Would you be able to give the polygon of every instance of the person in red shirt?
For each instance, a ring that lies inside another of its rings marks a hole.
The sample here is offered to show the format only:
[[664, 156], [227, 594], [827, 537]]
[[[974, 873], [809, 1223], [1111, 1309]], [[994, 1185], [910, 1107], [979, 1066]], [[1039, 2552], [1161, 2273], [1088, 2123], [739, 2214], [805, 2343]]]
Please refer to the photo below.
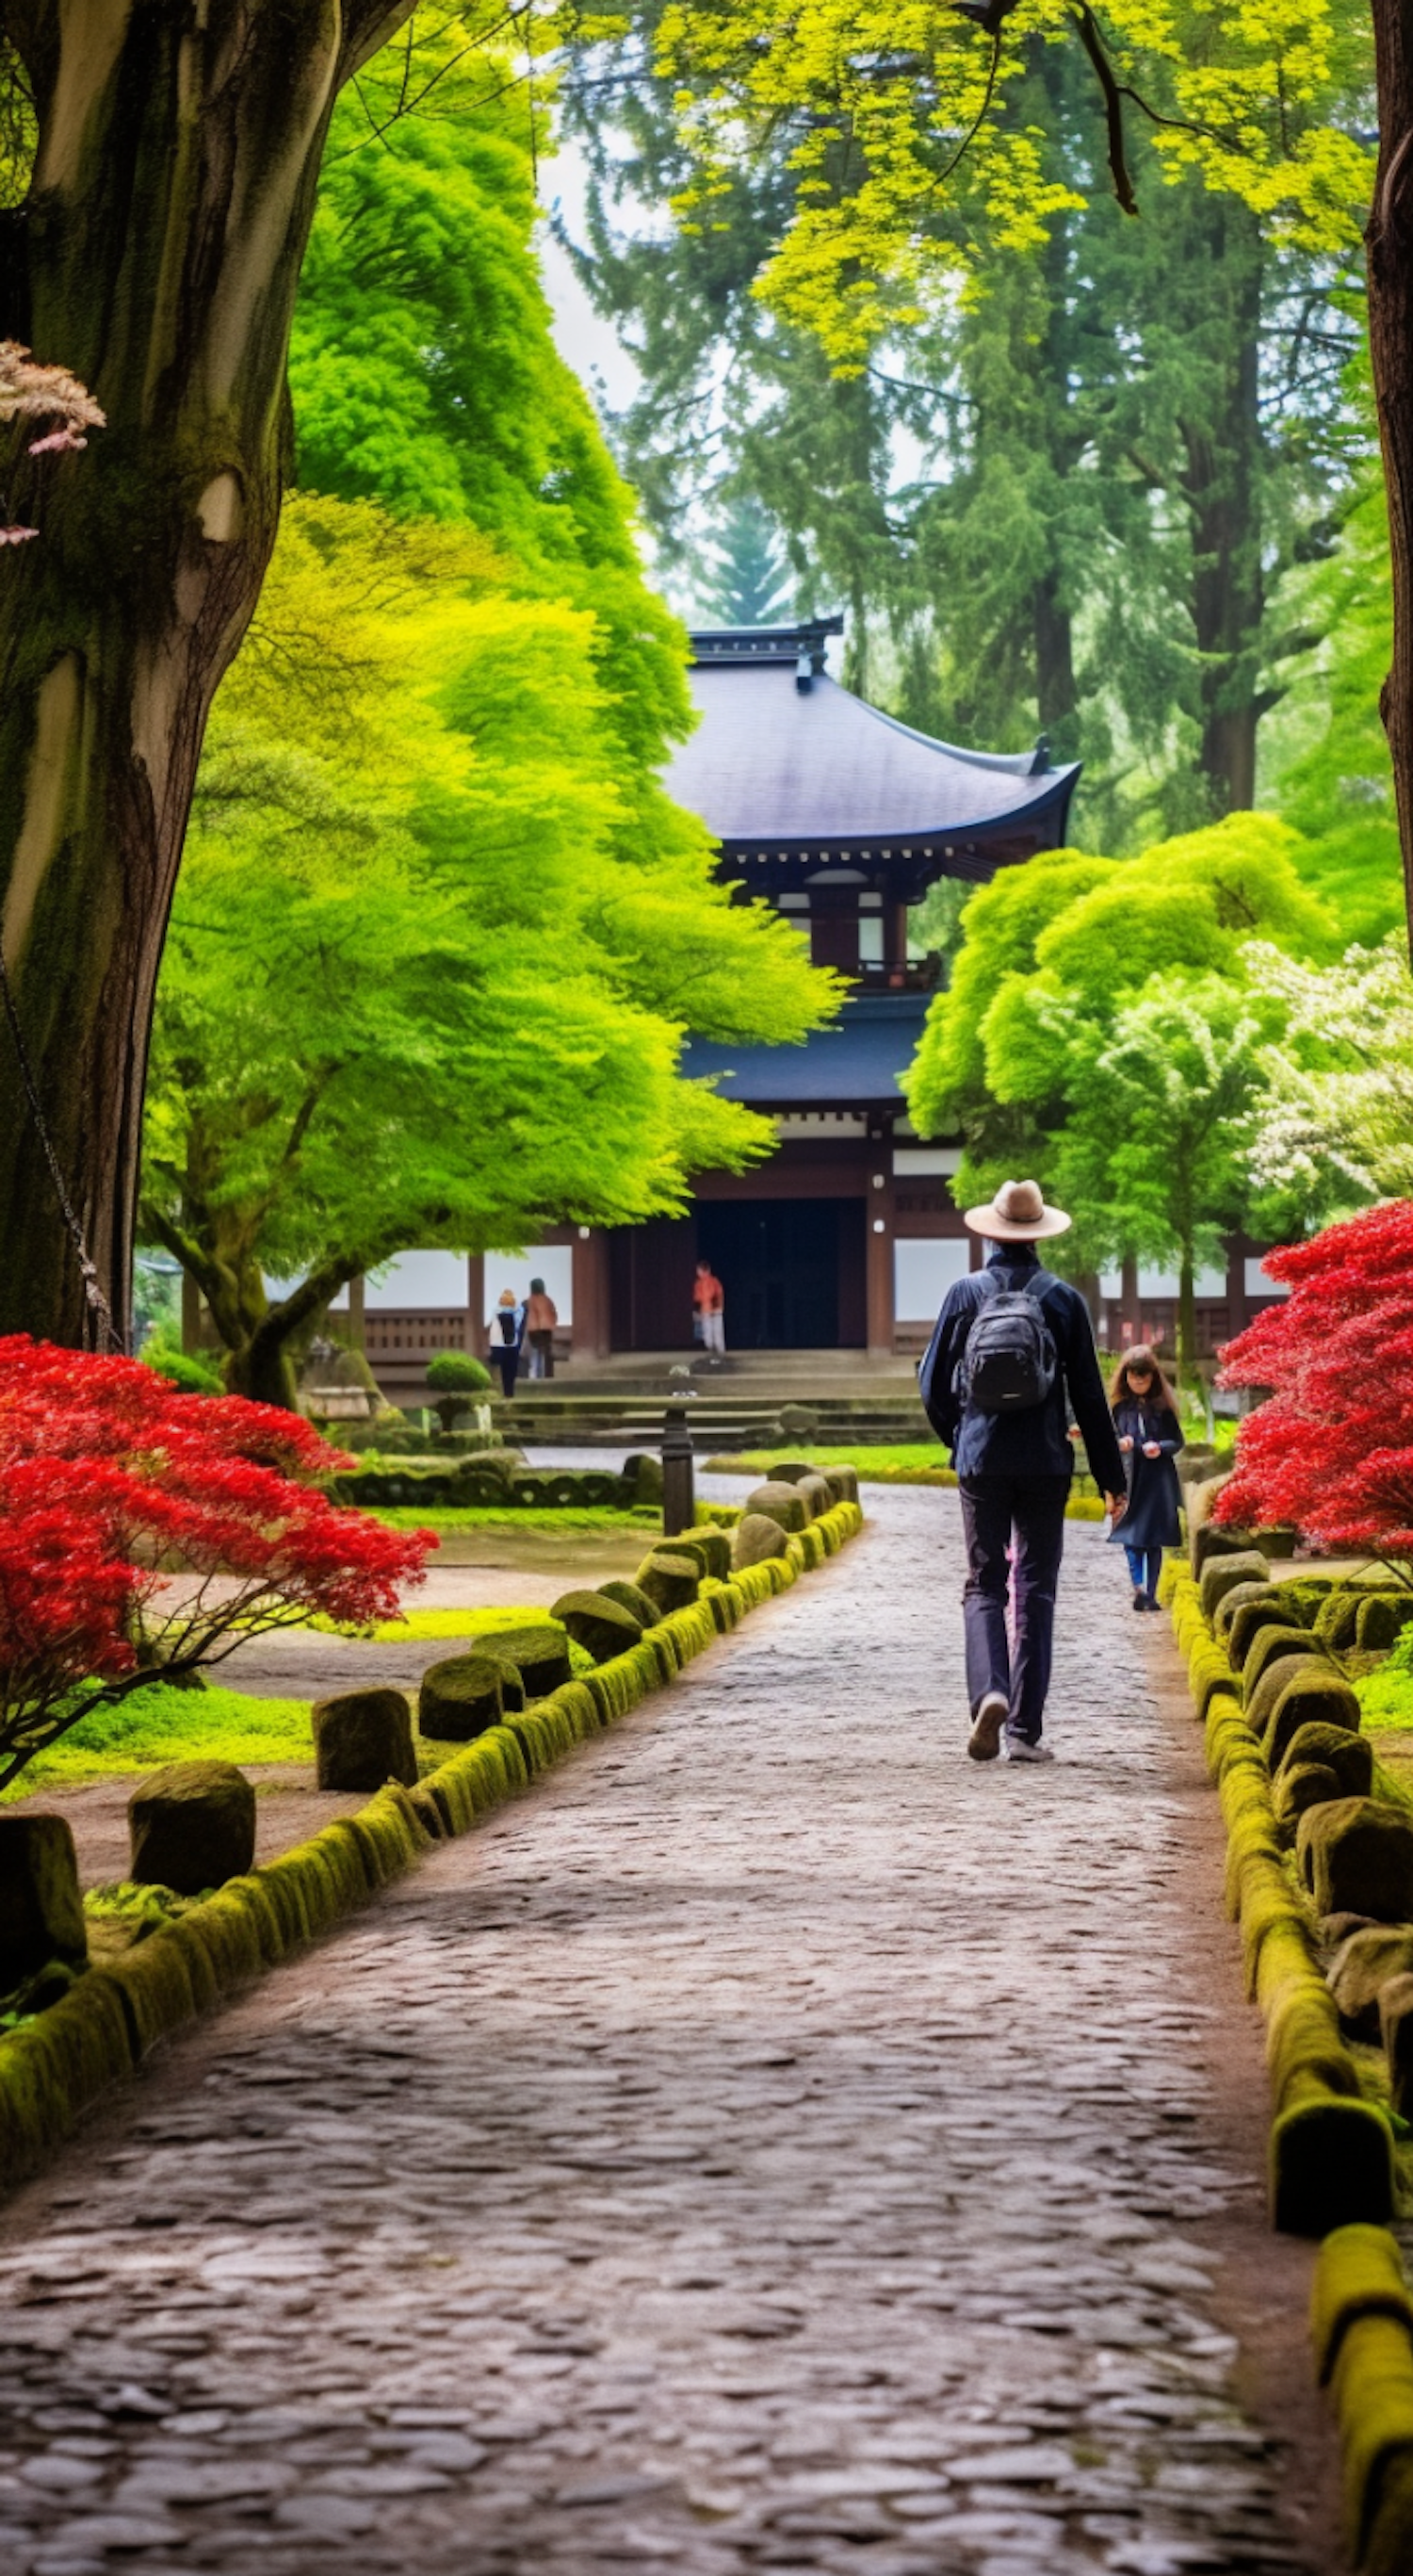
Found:
[[718, 1359], [725, 1354], [724, 1329], [724, 1290], [722, 1284], [712, 1271], [709, 1263], [703, 1260], [697, 1262], [692, 1304], [698, 1323], [701, 1344], [708, 1353]]

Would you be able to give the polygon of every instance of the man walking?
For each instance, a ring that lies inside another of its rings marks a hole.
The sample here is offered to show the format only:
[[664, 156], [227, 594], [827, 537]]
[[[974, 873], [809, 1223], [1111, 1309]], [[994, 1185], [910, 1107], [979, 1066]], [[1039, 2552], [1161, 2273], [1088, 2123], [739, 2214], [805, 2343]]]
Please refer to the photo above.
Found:
[[[1089, 1461], [1115, 1522], [1125, 1510], [1125, 1472], [1097, 1361], [1088, 1311], [1078, 1290], [1041, 1269], [1034, 1245], [1069, 1229], [1069, 1215], [1046, 1205], [1036, 1182], [1006, 1182], [989, 1205], [966, 1210], [964, 1224], [989, 1245], [986, 1266], [953, 1285], [943, 1305], [920, 1375], [921, 1398], [934, 1429], [951, 1451], [959, 1482], [968, 1564], [963, 1597], [967, 1685], [973, 1723], [968, 1748], [972, 1759], [1038, 1763], [1053, 1758], [1042, 1738], [1043, 1711], [1050, 1681], [1056, 1592], [1073, 1461], [1067, 1410], [1072, 1406]], [[1008, 1587], [1014, 1615], [1014, 1657], [1006, 1629]]]

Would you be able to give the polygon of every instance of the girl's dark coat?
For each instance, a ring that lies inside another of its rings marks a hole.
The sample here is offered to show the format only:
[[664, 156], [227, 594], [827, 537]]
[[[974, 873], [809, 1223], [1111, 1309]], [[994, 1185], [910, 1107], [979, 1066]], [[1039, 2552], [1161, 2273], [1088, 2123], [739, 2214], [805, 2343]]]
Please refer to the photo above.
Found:
[[[1118, 1437], [1131, 1437], [1135, 1448], [1125, 1456], [1129, 1506], [1124, 1518], [1110, 1533], [1110, 1542], [1146, 1551], [1180, 1544], [1179, 1485], [1173, 1459], [1185, 1444], [1179, 1423], [1167, 1407], [1128, 1396], [1112, 1409]], [[1162, 1454], [1153, 1460], [1142, 1454], [1144, 1441], [1158, 1440]]]

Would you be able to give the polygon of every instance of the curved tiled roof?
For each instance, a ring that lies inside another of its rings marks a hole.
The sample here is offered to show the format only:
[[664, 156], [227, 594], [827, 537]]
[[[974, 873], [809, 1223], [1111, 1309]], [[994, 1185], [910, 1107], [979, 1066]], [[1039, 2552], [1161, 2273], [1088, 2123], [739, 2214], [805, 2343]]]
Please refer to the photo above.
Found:
[[722, 843], [915, 842], [1039, 827], [1043, 839], [1059, 838], [1078, 766], [1051, 768], [1042, 751], [1011, 756], [980, 755], [947, 745], [888, 718], [819, 672], [801, 686], [794, 663], [784, 660], [697, 662], [690, 683], [702, 717], [696, 732], [675, 754], [664, 778], [669, 794], [701, 817]]

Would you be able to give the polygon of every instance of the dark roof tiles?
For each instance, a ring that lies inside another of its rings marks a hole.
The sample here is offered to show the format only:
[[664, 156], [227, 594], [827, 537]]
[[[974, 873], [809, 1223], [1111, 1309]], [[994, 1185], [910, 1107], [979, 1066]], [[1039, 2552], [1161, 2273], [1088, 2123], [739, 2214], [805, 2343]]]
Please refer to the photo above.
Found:
[[693, 667], [690, 683], [702, 717], [695, 734], [674, 755], [664, 781], [674, 799], [699, 814], [722, 843], [927, 842], [1038, 820], [1045, 809], [1066, 804], [1078, 769], [1035, 766], [1037, 754], [981, 755], [953, 748], [888, 718], [822, 674], [802, 690], [791, 667], [780, 663], [752, 667], [727, 664]]

